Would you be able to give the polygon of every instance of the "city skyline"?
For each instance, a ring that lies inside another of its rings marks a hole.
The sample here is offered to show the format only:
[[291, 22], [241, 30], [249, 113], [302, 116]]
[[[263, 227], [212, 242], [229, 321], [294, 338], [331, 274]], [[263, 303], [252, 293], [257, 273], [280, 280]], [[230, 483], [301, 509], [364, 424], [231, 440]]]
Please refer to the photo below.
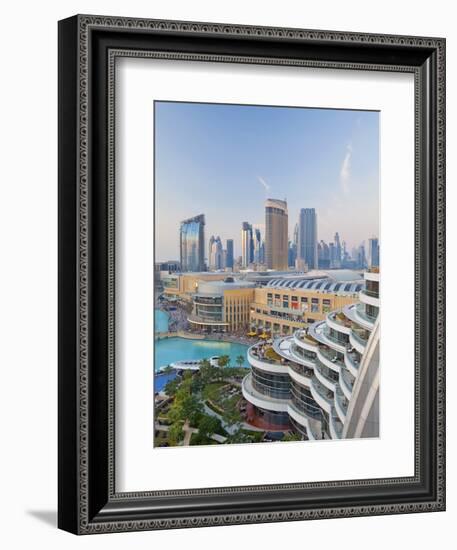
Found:
[[[260, 228], [263, 242], [265, 238], [265, 200], [269, 198], [288, 199], [288, 240], [292, 241], [295, 228], [303, 208], [315, 208], [317, 216], [317, 242], [333, 240], [335, 232], [339, 232], [349, 251], [371, 237], [379, 237], [378, 112], [295, 108], [155, 102], [156, 127], [155, 175], [156, 211], [156, 261], [162, 261], [179, 258], [179, 228], [182, 220], [201, 214], [205, 214], [205, 257], [210, 235], [220, 236], [222, 243], [232, 239], [235, 259], [242, 255], [241, 238], [242, 223], [247, 222], [254, 228]], [[160, 209], [162, 204], [173, 204], [173, 208]]]

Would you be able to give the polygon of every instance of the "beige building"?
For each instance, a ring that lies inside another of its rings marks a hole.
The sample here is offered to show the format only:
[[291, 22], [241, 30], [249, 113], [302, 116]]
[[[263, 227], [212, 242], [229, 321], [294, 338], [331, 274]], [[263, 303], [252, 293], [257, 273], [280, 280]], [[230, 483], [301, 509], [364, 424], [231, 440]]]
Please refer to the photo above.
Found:
[[353, 282], [338, 282], [328, 279], [309, 280], [310, 279], [291, 279], [287, 282], [274, 281], [263, 287], [255, 289], [254, 300], [251, 305], [250, 318], [250, 325], [253, 330], [269, 332], [273, 334], [289, 335], [298, 329], [304, 328], [319, 320], [323, 320], [329, 312], [341, 309], [345, 306], [359, 301], [358, 294], [362, 287], [361, 283]]
[[288, 217], [287, 202], [276, 199], [268, 199], [265, 203], [265, 263], [268, 269], [288, 270]]
[[167, 298], [173, 300], [183, 300], [191, 303], [193, 294], [198, 291], [199, 282], [212, 281], [222, 281], [227, 277], [227, 273], [221, 272], [188, 272], [186, 273], [165, 273], [161, 278], [164, 293]]
[[188, 318], [191, 328], [205, 332], [235, 332], [247, 329], [249, 322], [250, 308], [254, 298], [255, 283], [246, 281], [236, 280], [232, 277], [225, 277], [224, 281], [199, 281], [198, 292], [194, 294], [192, 314]]

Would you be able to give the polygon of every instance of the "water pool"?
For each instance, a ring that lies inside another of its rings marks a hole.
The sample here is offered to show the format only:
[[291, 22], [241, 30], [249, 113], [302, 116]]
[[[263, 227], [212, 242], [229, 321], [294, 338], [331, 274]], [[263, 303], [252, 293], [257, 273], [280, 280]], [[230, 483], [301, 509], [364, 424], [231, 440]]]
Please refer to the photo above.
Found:
[[169, 321], [169, 316], [166, 312], [159, 310], [156, 309], [154, 313], [155, 319], [155, 331], [158, 332], [166, 332], [168, 331]]
[[155, 371], [159, 371], [160, 367], [168, 365], [173, 362], [186, 360], [207, 359], [213, 356], [229, 355], [230, 359], [230, 366], [237, 367], [239, 366], [235, 359], [241, 355], [244, 359], [244, 363], [240, 366], [249, 367], [246, 356], [248, 346], [242, 344], [222, 342], [210, 340], [195, 340], [175, 337], [160, 340], [155, 342]]

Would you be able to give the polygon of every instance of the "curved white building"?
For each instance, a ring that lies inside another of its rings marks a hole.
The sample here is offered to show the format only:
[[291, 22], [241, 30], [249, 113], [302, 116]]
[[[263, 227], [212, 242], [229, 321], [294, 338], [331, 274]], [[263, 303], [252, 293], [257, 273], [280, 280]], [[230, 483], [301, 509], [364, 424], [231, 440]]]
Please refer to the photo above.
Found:
[[365, 287], [359, 294], [360, 302], [349, 305], [340, 310], [328, 313], [325, 320], [314, 323], [307, 331], [298, 330], [292, 336], [276, 339], [272, 345], [261, 343], [251, 347], [248, 352], [248, 360], [251, 366], [251, 372], [243, 381], [242, 388], [244, 396], [248, 403], [247, 420], [254, 425], [270, 430], [282, 430], [291, 429], [306, 439], [331, 439], [369, 437], [378, 437], [379, 431], [379, 272], [364, 273]]

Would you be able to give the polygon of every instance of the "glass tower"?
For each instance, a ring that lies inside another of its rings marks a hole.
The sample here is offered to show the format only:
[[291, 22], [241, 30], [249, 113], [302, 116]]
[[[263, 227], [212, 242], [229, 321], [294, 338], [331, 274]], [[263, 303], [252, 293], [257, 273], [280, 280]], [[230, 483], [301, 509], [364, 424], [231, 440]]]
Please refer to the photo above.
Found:
[[234, 256], [233, 239], [228, 239], [226, 242], [226, 248], [227, 252], [226, 257], [226, 267], [232, 269], [233, 269], [234, 265]]
[[254, 249], [253, 240], [253, 236], [252, 225], [247, 222], [243, 222], [242, 225], [241, 235], [242, 253], [242, 266], [247, 267], [253, 260], [253, 247]]
[[297, 254], [298, 257], [306, 262], [309, 270], [318, 268], [317, 247], [317, 215], [314, 208], [305, 208], [300, 210], [299, 221], [299, 242]]
[[205, 270], [204, 252], [205, 240], [204, 236], [205, 218], [203, 214], [195, 217], [182, 221], [180, 225], [180, 255], [181, 269], [183, 272], [190, 271], [196, 272]]

